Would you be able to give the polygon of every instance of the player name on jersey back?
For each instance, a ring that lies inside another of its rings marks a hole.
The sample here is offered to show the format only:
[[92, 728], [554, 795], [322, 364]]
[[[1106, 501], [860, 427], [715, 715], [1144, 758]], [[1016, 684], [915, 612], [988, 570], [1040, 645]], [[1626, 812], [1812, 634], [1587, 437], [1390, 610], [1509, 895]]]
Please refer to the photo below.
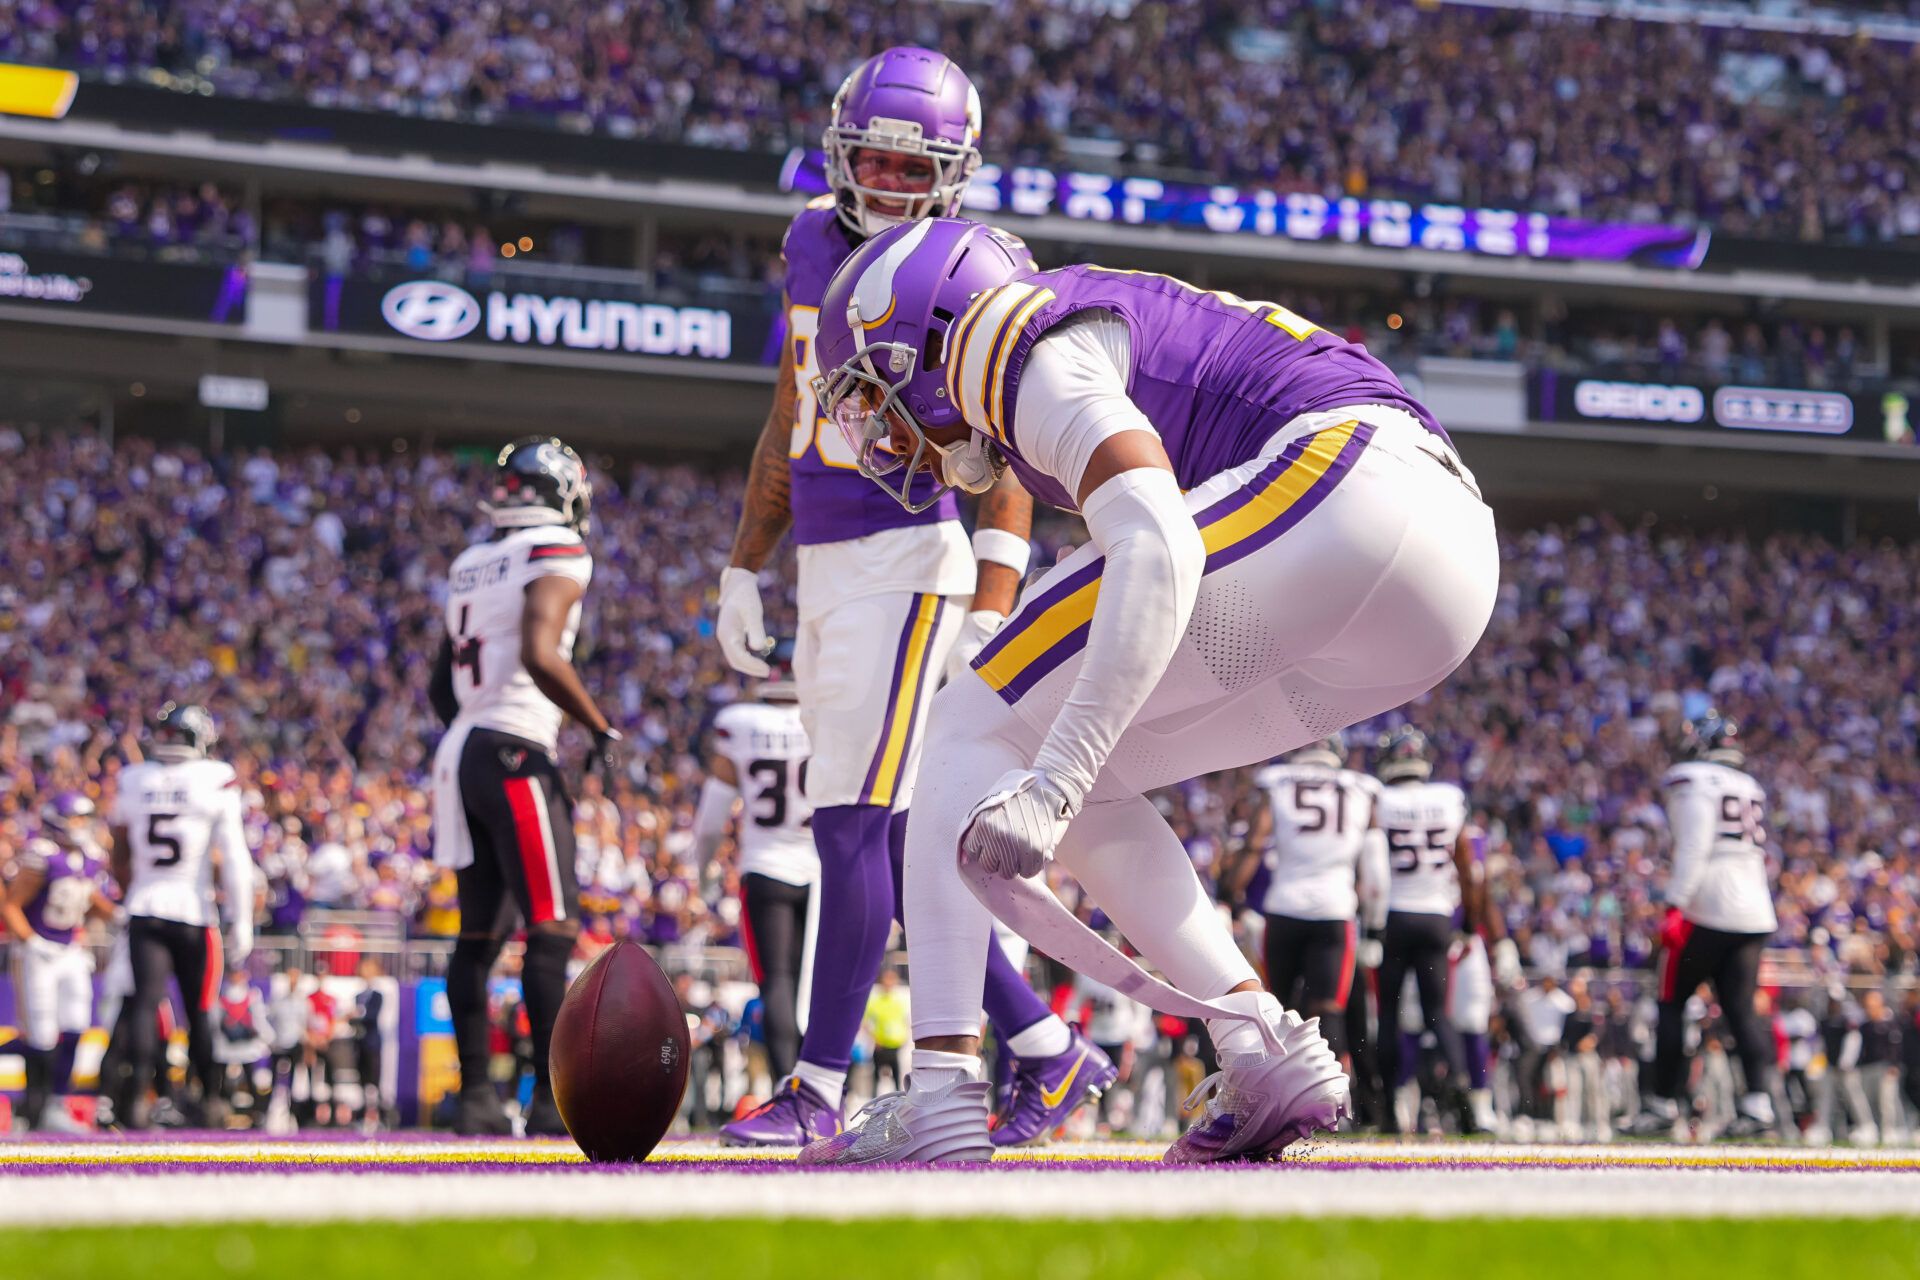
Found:
[[128, 914], [201, 926], [215, 924], [213, 852], [217, 849], [221, 857], [249, 858], [241, 822], [241, 793], [238, 779], [230, 765], [210, 760], [176, 762], [153, 761], [130, 766], [121, 772], [109, 820], [128, 832], [131, 878], [124, 901]]
[[1283, 763], [1265, 768], [1256, 775], [1255, 782], [1266, 794], [1273, 818], [1274, 844], [1267, 854], [1270, 880], [1262, 911], [1304, 920], [1352, 920], [1359, 909], [1356, 885], [1357, 865], [1381, 784], [1359, 772], [1320, 765]]
[[1378, 802], [1378, 820], [1387, 837], [1390, 871], [1389, 910], [1399, 912], [1450, 915], [1461, 906], [1461, 892], [1452, 852], [1468, 818], [1466, 799], [1459, 787], [1443, 782], [1406, 782], [1383, 787]]
[[810, 747], [797, 704], [758, 702], [731, 704], [716, 714], [713, 724], [713, 746], [733, 764], [743, 805], [738, 830], [742, 874], [760, 874], [793, 886], [811, 884], [818, 876], [818, 858], [811, 831], [812, 806], [805, 796], [805, 773]]
[[[490, 729], [529, 740], [553, 751], [564, 713], [539, 690], [521, 662], [521, 634], [527, 585], [544, 576], [565, 576], [585, 587], [592, 576], [592, 558], [581, 538], [570, 529], [558, 525], [512, 530], [502, 537], [469, 547], [457, 557], [449, 572], [445, 624], [453, 645], [454, 687], [461, 718], [473, 727]], [[579, 602], [570, 613], [561, 638], [560, 655], [570, 661], [581, 614]]]

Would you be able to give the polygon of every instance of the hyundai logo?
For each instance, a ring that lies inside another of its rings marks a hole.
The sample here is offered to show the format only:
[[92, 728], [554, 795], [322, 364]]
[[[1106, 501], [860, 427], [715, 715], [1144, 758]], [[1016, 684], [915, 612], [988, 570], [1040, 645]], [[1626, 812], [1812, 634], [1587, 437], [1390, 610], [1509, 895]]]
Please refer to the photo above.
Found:
[[463, 289], [443, 281], [419, 280], [396, 285], [384, 295], [381, 305], [382, 316], [393, 329], [408, 337], [435, 342], [456, 340], [472, 332], [481, 321], [481, 307], [477, 300]]

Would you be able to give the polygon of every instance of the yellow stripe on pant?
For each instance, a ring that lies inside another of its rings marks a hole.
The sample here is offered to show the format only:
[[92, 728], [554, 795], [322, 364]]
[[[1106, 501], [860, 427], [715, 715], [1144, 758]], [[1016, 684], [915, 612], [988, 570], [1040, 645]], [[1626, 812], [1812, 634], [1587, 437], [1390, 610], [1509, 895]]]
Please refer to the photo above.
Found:
[[879, 747], [863, 788], [861, 803], [888, 807], [892, 805], [917, 718], [922, 689], [925, 684], [934, 635], [940, 615], [942, 596], [923, 592], [910, 612], [893, 669], [894, 692], [882, 729]]
[[[1243, 485], [1195, 515], [1207, 553], [1205, 571], [1211, 573], [1259, 549], [1291, 527], [1332, 490], [1371, 437], [1372, 427], [1351, 420], [1293, 442]], [[1082, 648], [1096, 608], [1104, 557], [1097, 557], [1042, 592], [983, 649], [973, 665], [985, 681], [1009, 703], [1017, 702], [1036, 682]]]

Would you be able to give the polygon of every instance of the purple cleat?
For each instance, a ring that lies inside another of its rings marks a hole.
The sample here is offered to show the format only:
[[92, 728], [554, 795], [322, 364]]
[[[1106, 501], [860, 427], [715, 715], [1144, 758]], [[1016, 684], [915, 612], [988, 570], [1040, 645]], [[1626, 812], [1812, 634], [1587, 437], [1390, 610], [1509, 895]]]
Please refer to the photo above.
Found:
[[1098, 1100], [1119, 1076], [1118, 1068], [1100, 1049], [1073, 1029], [1068, 1047], [1063, 1053], [1047, 1058], [1018, 1061], [1009, 1104], [996, 1123], [991, 1135], [994, 1147], [1019, 1146], [1043, 1140], [1067, 1120], [1081, 1105]]
[[724, 1145], [746, 1147], [803, 1147], [817, 1140], [836, 1136], [842, 1131], [843, 1123], [839, 1109], [828, 1104], [813, 1087], [796, 1077], [791, 1076], [782, 1082], [771, 1099], [746, 1115], [724, 1126], [719, 1134]]
[[1318, 1019], [1304, 1021], [1290, 1009], [1273, 1020], [1281, 1042], [1278, 1051], [1219, 1055], [1222, 1069], [1205, 1079], [1186, 1101], [1188, 1109], [1206, 1097], [1206, 1113], [1163, 1154], [1165, 1164], [1194, 1164], [1277, 1159], [1290, 1146], [1320, 1130], [1334, 1130], [1349, 1111], [1349, 1081], [1318, 1029]]

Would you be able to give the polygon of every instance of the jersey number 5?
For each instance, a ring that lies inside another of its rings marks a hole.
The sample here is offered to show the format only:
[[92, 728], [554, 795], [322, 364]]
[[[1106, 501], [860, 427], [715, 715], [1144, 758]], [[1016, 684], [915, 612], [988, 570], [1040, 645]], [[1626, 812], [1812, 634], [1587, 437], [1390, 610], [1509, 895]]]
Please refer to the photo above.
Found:
[[165, 853], [155, 857], [151, 865], [157, 868], [167, 868], [178, 864], [182, 858], [182, 847], [179, 838], [162, 830], [164, 824], [173, 822], [177, 815], [162, 813], [150, 814], [145, 835], [146, 844], [150, 850], [165, 849]]

